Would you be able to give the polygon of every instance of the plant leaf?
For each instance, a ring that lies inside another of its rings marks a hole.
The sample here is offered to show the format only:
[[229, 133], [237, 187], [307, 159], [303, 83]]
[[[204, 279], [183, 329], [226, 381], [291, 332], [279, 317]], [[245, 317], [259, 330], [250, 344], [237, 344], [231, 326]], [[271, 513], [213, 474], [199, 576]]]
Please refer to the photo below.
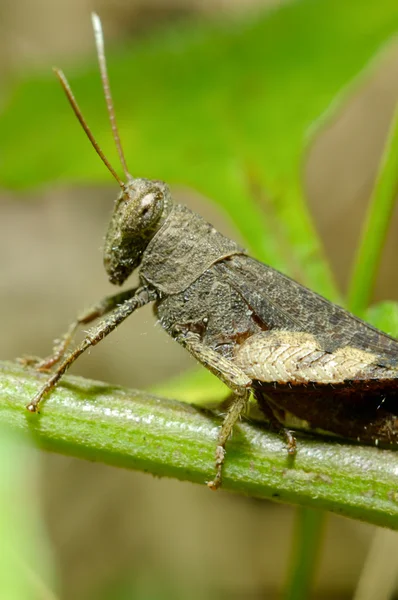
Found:
[[[173, 184], [189, 185], [224, 206], [244, 236], [251, 252], [329, 297], [337, 298], [337, 293], [324, 260], [305, 205], [300, 172], [308, 128], [328, 107], [340, 89], [352, 79], [377, 50], [398, 29], [398, 6], [391, 0], [376, 4], [371, 0], [324, 0], [320, 2], [307, 0], [293, 3], [251, 20], [224, 24], [194, 23], [184, 25], [107, 53], [117, 111], [128, 161], [134, 174], [163, 179]], [[3, 185], [21, 188], [55, 180], [88, 182], [109, 180], [109, 176], [82, 135], [56, 83], [49, 75], [29, 78], [16, 87], [0, 120], [0, 137], [2, 144], [0, 179]], [[95, 133], [104, 128], [106, 116], [100, 97], [99, 77], [93, 60], [89, 68], [71, 76], [71, 84]], [[108, 150], [113, 147], [108, 126], [106, 134], [98, 134], [100, 145]], [[25, 160], [21, 166], [21, 145]]]
[[398, 302], [386, 301], [377, 304], [369, 308], [367, 312], [367, 319], [376, 327], [394, 337], [398, 338]]

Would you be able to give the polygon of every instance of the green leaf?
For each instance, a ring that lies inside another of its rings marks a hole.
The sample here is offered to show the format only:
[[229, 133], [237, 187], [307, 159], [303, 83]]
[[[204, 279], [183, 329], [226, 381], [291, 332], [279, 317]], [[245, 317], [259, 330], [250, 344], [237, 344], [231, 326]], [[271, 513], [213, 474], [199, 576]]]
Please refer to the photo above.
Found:
[[376, 327], [394, 337], [398, 338], [398, 302], [386, 301], [377, 304], [369, 308], [367, 312], [367, 319]]
[[161, 394], [179, 401], [185, 402], [202, 406], [208, 406], [210, 400], [213, 405], [219, 404], [229, 396], [230, 390], [214, 375], [203, 367], [199, 366], [180, 375], [171, 378], [157, 385], [150, 388], [150, 391], [155, 394]]
[[[108, 53], [113, 92], [128, 161], [134, 174], [163, 179], [173, 184], [189, 185], [224, 206], [245, 238], [249, 248], [254, 254], [328, 296], [336, 299], [337, 294], [324, 261], [306, 209], [301, 180], [301, 162], [308, 128], [328, 107], [340, 89], [361, 70], [377, 49], [398, 27], [398, 7], [393, 0], [375, 4], [372, 0], [324, 0], [320, 2], [307, 0], [294, 3], [251, 20], [218, 24], [196, 23], [181, 26]], [[55, 180], [82, 182], [109, 181], [109, 176], [73, 121], [73, 116], [54, 79], [48, 74], [27, 79], [17, 86], [0, 121], [2, 148], [0, 179], [3, 185], [21, 188]], [[109, 126], [102, 134], [106, 122], [95, 59], [86, 70], [70, 69], [71, 83], [102, 146], [116, 163]], [[21, 144], [25, 161], [21, 164]]]

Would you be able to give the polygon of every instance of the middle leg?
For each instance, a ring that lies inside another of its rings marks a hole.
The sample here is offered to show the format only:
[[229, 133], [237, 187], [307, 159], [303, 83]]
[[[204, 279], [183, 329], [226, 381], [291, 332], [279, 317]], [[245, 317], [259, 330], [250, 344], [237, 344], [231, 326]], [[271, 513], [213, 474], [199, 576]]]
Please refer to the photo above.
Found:
[[275, 406], [271, 399], [264, 393], [260, 394], [256, 388], [253, 393], [253, 394], [261, 411], [269, 422], [271, 427], [278, 433], [282, 435], [286, 443], [287, 449], [289, 456], [295, 456], [297, 449], [296, 439], [293, 432], [284, 425], [284, 413], [276, 406]]

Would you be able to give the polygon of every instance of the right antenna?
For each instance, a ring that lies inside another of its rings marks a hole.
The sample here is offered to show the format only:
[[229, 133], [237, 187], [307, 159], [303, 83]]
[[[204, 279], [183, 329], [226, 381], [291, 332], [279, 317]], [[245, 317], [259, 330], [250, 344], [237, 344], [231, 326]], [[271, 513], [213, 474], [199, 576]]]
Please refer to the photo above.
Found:
[[111, 125], [113, 136], [122, 167], [127, 180], [131, 180], [132, 176], [129, 172], [125, 158], [118, 130], [113, 102], [110, 87], [104, 48], [104, 40], [101, 21], [99, 17], [96, 13], [92, 13], [91, 17], [95, 38], [96, 47], [103, 89]]

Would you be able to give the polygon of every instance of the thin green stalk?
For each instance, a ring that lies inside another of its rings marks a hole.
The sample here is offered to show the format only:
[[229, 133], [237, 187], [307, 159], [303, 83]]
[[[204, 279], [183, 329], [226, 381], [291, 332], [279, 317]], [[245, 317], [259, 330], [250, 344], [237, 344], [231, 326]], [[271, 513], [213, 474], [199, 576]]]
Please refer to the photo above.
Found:
[[293, 558], [291, 568], [291, 575], [288, 581], [288, 585], [285, 596], [285, 600], [306, 600], [310, 595], [319, 560], [325, 522], [325, 512], [305, 508], [301, 508], [298, 512], [296, 518], [296, 525], [295, 546], [293, 552]]
[[[369, 304], [382, 252], [383, 247], [395, 202], [398, 185], [398, 109], [396, 109], [387, 142], [384, 150], [378, 175], [361, 238], [348, 294], [348, 308], [356, 314], [362, 315]], [[321, 541], [325, 518], [325, 513], [305, 509], [300, 511], [296, 545], [292, 560], [291, 575], [288, 581], [286, 596], [287, 600], [300, 600], [308, 597], [315, 574], [316, 562], [315, 558], [320, 551]]]
[[[34, 438], [36, 444], [47, 450], [116, 466], [149, 472], [157, 476], [167, 476], [202, 484], [214, 477], [214, 456], [216, 439], [221, 419], [212, 414], [189, 405], [143, 393], [74, 377], [66, 377], [43, 406], [40, 415], [31, 414], [24, 408], [43, 382], [46, 376], [10, 363], [0, 363], [0, 421]], [[223, 489], [262, 498], [266, 498], [326, 510], [398, 530], [398, 496], [397, 491], [398, 453], [318, 439], [299, 439], [297, 456], [294, 461], [288, 457], [284, 441], [263, 426], [243, 422], [237, 426], [233, 438], [228, 442]]]
[[[398, 188], [398, 109], [397, 106], [389, 133], [388, 141], [385, 147], [372, 199], [362, 234], [362, 239], [358, 250], [352, 278], [348, 296], [348, 308], [361, 317], [368, 306], [370, 300], [384, 244], [396, 199]], [[360, 584], [364, 578], [363, 574], [355, 595], [360, 594]], [[383, 584], [379, 583], [378, 588]]]
[[383, 248], [391, 218], [398, 190], [398, 109], [396, 109], [382, 158], [376, 182], [362, 232], [361, 239], [356, 256], [348, 294], [348, 306], [350, 310], [359, 316], [363, 316], [364, 312], [369, 304]]

